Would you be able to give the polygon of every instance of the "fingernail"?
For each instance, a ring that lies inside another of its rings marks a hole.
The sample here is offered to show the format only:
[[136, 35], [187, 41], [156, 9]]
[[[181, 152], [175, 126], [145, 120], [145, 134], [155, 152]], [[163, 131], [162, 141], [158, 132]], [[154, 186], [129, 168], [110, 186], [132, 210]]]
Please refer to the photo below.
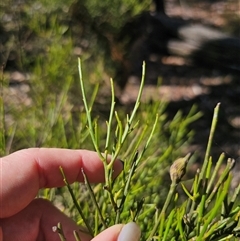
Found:
[[123, 226], [123, 227], [118, 237], [118, 240], [116, 241], [139, 241], [141, 235], [141, 231], [139, 227], [136, 223], [132, 222], [131, 222], [127, 224]]

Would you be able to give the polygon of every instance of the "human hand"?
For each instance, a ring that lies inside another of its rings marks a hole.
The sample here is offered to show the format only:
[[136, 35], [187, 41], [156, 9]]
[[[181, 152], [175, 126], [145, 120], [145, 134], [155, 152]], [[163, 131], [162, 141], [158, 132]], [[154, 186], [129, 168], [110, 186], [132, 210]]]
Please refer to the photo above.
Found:
[[[0, 241], [59, 241], [59, 235], [52, 231], [52, 227], [56, 226], [59, 221], [62, 224], [64, 233], [68, 241], [75, 241], [73, 234], [73, 230], [80, 230], [75, 222], [61, 212], [48, 201], [43, 199], [35, 198], [39, 189], [64, 186], [63, 178], [59, 169], [60, 165], [63, 169], [69, 183], [77, 182], [82, 182], [83, 178], [81, 168], [83, 168], [90, 182], [95, 183], [104, 182], [104, 172], [103, 165], [98, 157], [97, 153], [85, 150], [74, 150], [51, 148], [31, 148], [16, 152], [0, 159]], [[130, 223], [126, 225], [118, 224], [107, 229], [91, 240], [94, 241], [137, 241], [140, 236], [140, 230], [135, 223]], [[114, 178], [122, 171], [122, 163], [117, 159], [114, 164]], [[82, 241], [89, 241], [92, 237], [86, 233], [80, 232], [80, 237]]]

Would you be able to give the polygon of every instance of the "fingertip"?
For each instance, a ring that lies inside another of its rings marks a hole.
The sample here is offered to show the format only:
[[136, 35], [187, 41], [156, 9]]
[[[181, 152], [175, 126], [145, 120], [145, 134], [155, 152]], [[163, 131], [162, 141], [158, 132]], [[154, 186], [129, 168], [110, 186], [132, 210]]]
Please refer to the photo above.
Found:
[[118, 237], [121, 231], [124, 226], [123, 224], [117, 224], [115, 225], [110, 227], [99, 234], [90, 241], [117, 241], [118, 239]]
[[141, 235], [141, 231], [138, 225], [134, 222], [131, 222], [125, 225], [124, 226], [121, 231], [118, 237], [117, 241], [139, 241]]
[[94, 241], [140, 241], [141, 231], [138, 225], [134, 222], [130, 222], [130, 223], [125, 224], [127, 225], [119, 224], [115, 225], [105, 230], [97, 236], [91, 240]]

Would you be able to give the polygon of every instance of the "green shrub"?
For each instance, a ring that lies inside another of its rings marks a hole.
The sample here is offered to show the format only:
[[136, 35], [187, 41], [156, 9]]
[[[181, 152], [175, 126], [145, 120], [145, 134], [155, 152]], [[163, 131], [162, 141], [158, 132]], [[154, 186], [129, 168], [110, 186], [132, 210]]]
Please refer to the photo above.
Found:
[[[92, 204], [88, 205], [81, 201], [82, 215], [86, 215], [91, 218], [87, 221], [87, 227], [95, 227], [94, 231], [90, 228], [90, 233], [97, 234], [103, 229], [116, 223], [126, 223], [130, 221], [135, 221], [142, 227], [142, 240], [235, 240], [240, 235], [239, 222], [240, 207], [239, 200], [240, 184], [236, 187], [234, 191], [230, 194], [231, 172], [235, 162], [232, 158], [227, 160], [227, 164], [222, 174], [218, 177], [219, 169], [224, 159], [224, 154], [222, 154], [214, 167], [210, 152], [217, 121], [220, 103], [215, 108], [209, 140], [203, 165], [196, 173], [190, 189], [186, 188], [181, 180], [185, 173], [191, 154], [174, 161], [170, 169], [171, 182], [166, 200], [162, 196], [164, 189], [158, 179], [164, 178], [155, 166], [163, 166], [172, 155], [178, 143], [176, 136], [173, 147], [168, 148], [162, 153], [157, 150], [161, 144], [154, 145], [159, 123], [158, 108], [154, 112], [150, 111], [144, 113], [149, 123], [141, 129], [141, 117], [137, 115], [144, 81], [140, 87], [138, 99], [131, 113], [124, 119], [120, 119], [118, 113], [114, 112], [115, 108], [114, 98], [111, 103], [111, 108], [109, 119], [106, 123], [106, 140], [104, 150], [99, 143], [99, 130], [98, 121], [92, 119], [91, 113], [92, 107], [89, 106], [86, 98], [79, 60], [80, 81], [88, 123], [89, 132], [95, 149], [104, 163], [105, 171], [105, 184], [100, 184], [92, 188], [88, 182], [87, 178], [83, 172], [89, 194], [92, 199]], [[123, 173], [116, 180], [112, 181], [111, 176], [112, 163], [123, 152], [129, 153], [123, 159], [125, 164]], [[179, 196], [177, 187], [180, 183], [186, 195], [179, 204]], [[124, 142], [130, 137], [130, 143], [126, 146], [131, 146], [131, 151], [125, 150]], [[107, 164], [106, 157], [109, 153], [113, 156], [111, 162]], [[130, 135], [135, 132], [141, 130], [136, 139]], [[191, 122], [197, 114], [188, 117], [187, 123]], [[164, 202], [163, 206], [156, 208], [160, 199]], [[178, 127], [179, 133], [184, 130]], [[114, 97], [114, 89], [112, 86], [112, 93]], [[66, 182], [69, 189], [73, 193], [71, 188]], [[115, 126], [113, 119], [117, 119]], [[156, 113], [156, 119], [152, 118]], [[112, 131], [115, 134], [111, 137]], [[184, 134], [180, 139], [184, 139]]]
[[[88, 227], [90, 232], [96, 235], [107, 227], [116, 223], [126, 223], [133, 220], [138, 223], [142, 230], [142, 240], [235, 240], [239, 235], [239, 195], [240, 185], [230, 193], [231, 171], [235, 160], [228, 159], [226, 167], [222, 174], [218, 176], [219, 169], [225, 157], [223, 153], [214, 168], [210, 153], [219, 110], [219, 103], [215, 109], [208, 145], [202, 168], [196, 172], [191, 188], [186, 187], [181, 179], [185, 171], [185, 164], [192, 165], [188, 155], [179, 161], [178, 157], [182, 155], [185, 148], [189, 144], [193, 133], [188, 130], [188, 125], [201, 116], [194, 106], [187, 116], [183, 116], [180, 110], [171, 121], [167, 120], [165, 110], [166, 104], [158, 101], [150, 104], [140, 104], [141, 95], [144, 84], [144, 71], [137, 101], [132, 111], [127, 114], [115, 105], [114, 90], [113, 82], [111, 81], [112, 99], [110, 103], [108, 120], [102, 120], [102, 116], [96, 116], [94, 111], [94, 103], [97, 98], [97, 86], [90, 99], [88, 99], [81, 71], [81, 65], [79, 60], [80, 83], [84, 108], [79, 113], [78, 118], [74, 117], [68, 107], [67, 94], [72, 81], [67, 82], [63, 89], [58, 92], [49, 104], [45, 103], [45, 92], [36, 93], [32, 101], [40, 104], [37, 109], [28, 107], [21, 115], [26, 117], [24, 126], [21, 125], [21, 135], [18, 135], [18, 126], [15, 132], [11, 131], [11, 127], [6, 127], [5, 118], [1, 118], [1, 150], [2, 154], [7, 154], [6, 148], [9, 138], [13, 146], [15, 136], [23, 147], [31, 147], [39, 143], [44, 146], [54, 147], [81, 148], [95, 149], [104, 163], [105, 171], [105, 183], [91, 186], [85, 176], [85, 185], [75, 183], [69, 187], [66, 180], [67, 187], [55, 190], [44, 189], [39, 195], [49, 199], [57, 204], [61, 203], [65, 211], [77, 222]], [[113, 182], [112, 177], [111, 166], [118, 156], [125, 162], [123, 173]], [[3, 105], [3, 97], [1, 97], [1, 116], [5, 115]], [[110, 153], [112, 157], [111, 163], [106, 163], [106, 157]], [[66, 188], [71, 191], [74, 202], [70, 198]], [[170, 169], [170, 178], [168, 178], [168, 167], [173, 163]], [[22, 124], [23, 119], [19, 118], [16, 122]], [[14, 145], [8, 152], [15, 151]], [[84, 216], [88, 217], [87, 223], [84, 222]], [[86, 203], [86, 199], [93, 200]], [[74, 205], [78, 206], [77, 210]]]
[[[218, 176], [219, 169], [225, 158], [223, 153], [217, 161], [211, 158], [211, 144], [215, 130], [219, 106], [216, 107], [208, 146], [202, 168], [195, 175], [194, 180], [187, 180], [191, 184], [186, 186], [184, 181], [174, 179], [174, 174], [171, 179], [168, 173], [169, 166], [180, 157], [184, 156], [194, 134], [188, 126], [201, 116], [194, 105], [186, 117], [180, 110], [172, 120], [167, 120], [166, 103], [159, 101], [154, 101], [150, 103], [140, 103], [141, 92], [144, 84], [144, 76], [136, 104], [132, 111], [127, 110], [115, 104], [113, 82], [109, 83], [112, 96], [103, 97], [98, 95], [98, 89], [106, 88], [106, 84], [100, 81], [105, 68], [102, 60], [93, 68], [93, 64], [89, 64], [89, 56], [85, 54], [84, 69], [86, 73], [80, 78], [81, 92], [79, 85], [75, 58], [72, 54], [73, 44], [66, 31], [66, 26], [60, 24], [59, 15], [72, 1], [58, 1], [59, 5], [54, 1], [39, 1], [42, 5], [41, 12], [30, 8], [31, 2], [15, 10], [16, 16], [20, 17], [14, 23], [31, 30], [37, 37], [41, 49], [33, 56], [29, 56], [23, 48], [19, 48], [19, 63], [23, 70], [30, 72], [28, 97], [30, 98], [30, 104], [6, 101], [8, 90], [13, 87], [8, 85], [8, 73], [4, 73], [1, 79], [0, 114], [0, 156], [5, 155], [18, 149], [36, 146], [95, 149], [104, 163], [106, 176], [105, 183], [90, 187], [86, 179], [86, 185], [75, 183], [69, 187], [41, 191], [38, 195], [49, 199], [57, 205], [61, 205], [65, 211], [80, 225], [86, 225], [83, 218], [75, 207], [67, 189], [71, 188], [83, 215], [89, 217], [87, 225], [95, 235], [114, 223], [126, 223], [133, 220], [141, 226], [143, 240], [235, 240], [240, 236], [239, 223], [240, 208], [239, 203], [239, 185], [231, 193], [230, 186], [233, 160], [229, 159], [225, 169], [222, 174]], [[125, 162], [123, 173], [113, 182], [111, 176], [111, 165], [118, 156]], [[173, 164], [171, 171], [183, 172], [187, 158], [181, 160], [182, 168], [178, 161]], [[96, 8], [91, 8], [90, 3], [103, 9], [105, 3], [86, 1], [93, 15], [97, 18]], [[20, 46], [22, 39], [17, 39], [16, 35], [8, 44]], [[132, 10], [134, 14], [141, 10], [145, 3], [143, 0], [141, 7], [136, 4]], [[112, 154], [112, 162], [107, 164], [105, 158], [107, 154]], [[118, 18], [119, 22], [114, 22], [116, 28], [123, 23], [124, 18]], [[196, 152], [188, 164], [189, 170], [196, 157]], [[128, 8], [132, 6], [133, 2], [128, 0], [129, 6], [122, 10], [129, 14]], [[7, 9], [7, 1], [0, 5]], [[104, 99], [104, 108], [100, 103]], [[93, 200], [86, 204], [86, 199]], [[81, 68], [79, 61], [79, 73]]]

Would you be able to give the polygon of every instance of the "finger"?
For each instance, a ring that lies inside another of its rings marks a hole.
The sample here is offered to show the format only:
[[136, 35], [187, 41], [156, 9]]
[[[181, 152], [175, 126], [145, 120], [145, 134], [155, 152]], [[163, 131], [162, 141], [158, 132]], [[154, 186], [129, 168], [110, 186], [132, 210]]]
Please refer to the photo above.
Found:
[[[104, 181], [104, 171], [103, 164], [95, 152], [84, 150], [74, 150], [51, 148], [32, 148], [19, 151], [12, 154], [1, 159], [0, 166], [0, 218], [11, 216], [27, 206], [36, 195], [40, 188], [49, 187], [59, 187], [64, 185], [63, 178], [59, 169], [60, 165], [63, 169], [69, 183], [76, 181], [83, 181], [83, 178], [81, 168], [83, 168], [90, 182], [100, 182]], [[121, 171], [123, 167], [121, 161], [116, 160], [114, 164], [114, 170], [113, 177], [117, 176]]]
[[[33, 241], [59, 241], [60, 239], [58, 233], [53, 231], [53, 227], [57, 225], [59, 221], [62, 224], [64, 235], [68, 241], [75, 241], [73, 230], [79, 230], [79, 227], [69, 218], [52, 205], [50, 202], [42, 199], [34, 199], [27, 207], [20, 212], [13, 216], [9, 218], [4, 219], [0, 219], [0, 225], [2, 229], [3, 240]], [[89, 241], [91, 238], [91, 236], [87, 234], [82, 232], [78, 232], [80, 237], [82, 241]]]
[[90, 241], [117, 241], [118, 239], [119, 234], [121, 231], [124, 225], [122, 224], [119, 224], [112, 226], [102, 232]]
[[132, 222], [129, 223], [125, 225], [118, 224], [120, 225], [115, 225], [105, 230], [93, 239], [91, 240], [94, 241], [140, 241], [141, 231], [139, 227], [136, 223]]

